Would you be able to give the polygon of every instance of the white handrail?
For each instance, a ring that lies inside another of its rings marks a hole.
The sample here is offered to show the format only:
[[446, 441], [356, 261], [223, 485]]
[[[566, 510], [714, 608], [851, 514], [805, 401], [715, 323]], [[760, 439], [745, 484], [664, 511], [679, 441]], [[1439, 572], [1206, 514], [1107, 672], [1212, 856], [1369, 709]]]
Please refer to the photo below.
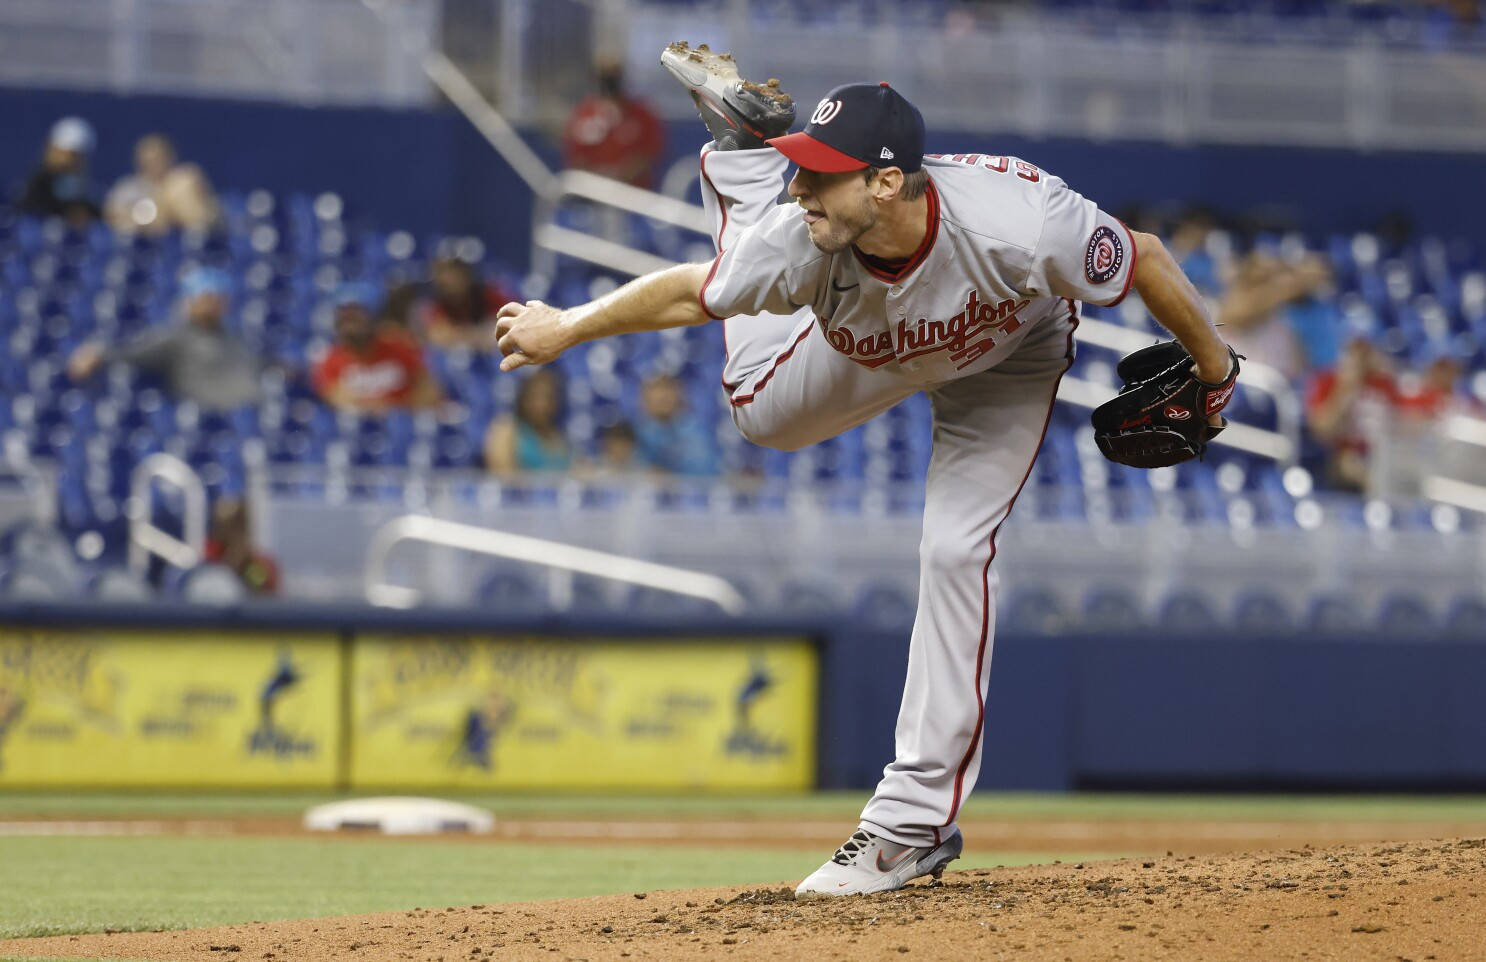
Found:
[[1442, 427], [1443, 433], [1451, 440], [1460, 442], [1480, 447], [1486, 447], [1486, 420], [1458, 414], [1446, 418]]
[[1430, 500], [1486, 514], [1486, 486], [1430, 474], [1421, 480], [1421, 492], [1424, 497]]
[[[420, 515], [405, 515], [387, 522], [375, 533], [368, 548], [363, 585], [368, 602], [383, 607], [408, 608], [417, 604], [421, 594], [417, 589], [386, 582], [387, 559], [394, 547], [405, 541], [415, 541], [544, 566], [562, 571], [586, 574], [710, 601], [732, 616], [744, 613], [746, 600], [728, 581], [716, 576], [581, 547]], [[571, 601], [571, 582], [553, 579], [554, 606], [565, 608]]]
[[[130, 569], [141, 575], [147, 571], [150, 554], [157, 555], [176, 567], [187, 569], [195, 566], [201, 559], [206, 537], [206, 490], [200, 479], [188, 464], [172, 455], [161, 452], [146, 457], [135, 468], [131, 476], [130, 497], [128, 564]], [[153, 524], [149, 512], [152, 483], [158, 480], [176, 487], [184, 495], [183, 539], [179, 539]]]
[[653, 191], [636, 187], [618, 180], [581, 170], [566, 170], [557, 175], [558, 196], [573, 196], [629, 211], [704, 234], [708, 233], [708, 223], [702, 207]]
[[676, 266], [675, 261], [575, 230], [549, 223], [535, 226], [532, 233], [534, 247], [576, 258], [629, 276], [639, 276]]
[[31, 458], [27, 444], [18, 432], [7, 432], [0, 455], [0, 469], [12, 473], [21, 481], [22, 487], [32, 504], [34, 520], [41, 525], [50, 526], [56, 522], [58, 513], [56, 478], [44, 472]]
[[[1420, 493], [1429, 500], [1486, 514], [1486, 485], [1431, 472], [1422, 478], [1420, 484]], [[1454, 414], [1445, 418], [1438, 426], [1439, 435], [1446, 440], [1486, 449], [1486, 420], [1462, 414]]]

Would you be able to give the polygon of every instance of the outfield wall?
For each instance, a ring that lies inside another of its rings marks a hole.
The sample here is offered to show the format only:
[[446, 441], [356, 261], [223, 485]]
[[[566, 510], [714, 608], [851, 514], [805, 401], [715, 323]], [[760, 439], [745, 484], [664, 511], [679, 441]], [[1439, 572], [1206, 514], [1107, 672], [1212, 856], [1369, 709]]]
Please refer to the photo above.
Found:
[[[222, 611], [186, 607], [0, 608], [0, 786], [292, 787], [394, 790], [576, 790], [729, 791], [871, 786], [889, 757], [907, 638], [849, 623], [470, 618], [469, 614], [272, 605]], [[995, 644], [981, 787], [1002, 789], [1149, 788], [1478, 789], [1486, 785], [1486, 642], [1377, 637], [1170, 638], [1002, 635]]]

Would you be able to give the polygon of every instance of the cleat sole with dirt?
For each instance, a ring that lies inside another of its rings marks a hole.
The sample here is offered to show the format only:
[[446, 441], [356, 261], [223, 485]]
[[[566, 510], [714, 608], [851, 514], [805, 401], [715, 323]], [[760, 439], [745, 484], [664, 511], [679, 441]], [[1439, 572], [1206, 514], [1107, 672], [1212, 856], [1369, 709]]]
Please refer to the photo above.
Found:
[[794, 101], [774, 77], [765, 83], [746, 81], [740, 76], [736, 62], [730, 54], [714, 52], [705, 43], [693, 48], [683, 40], [667, 45], [661, 56], [661, 63], [688, 91], [719, 149], [752, 149], [764, 147], [766, 140], [786, 133], [794, 119]]

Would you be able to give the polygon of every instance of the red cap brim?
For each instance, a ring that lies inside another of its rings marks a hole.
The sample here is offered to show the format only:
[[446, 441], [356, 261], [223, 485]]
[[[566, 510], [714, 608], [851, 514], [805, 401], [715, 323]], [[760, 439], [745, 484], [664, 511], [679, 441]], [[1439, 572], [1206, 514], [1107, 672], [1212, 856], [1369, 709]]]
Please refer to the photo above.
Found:
[[838, 173], [865, 169], [868, 164], [833, 148], [802, 131], [770, 139], [765, 142], [803, 169], [825, 173]]

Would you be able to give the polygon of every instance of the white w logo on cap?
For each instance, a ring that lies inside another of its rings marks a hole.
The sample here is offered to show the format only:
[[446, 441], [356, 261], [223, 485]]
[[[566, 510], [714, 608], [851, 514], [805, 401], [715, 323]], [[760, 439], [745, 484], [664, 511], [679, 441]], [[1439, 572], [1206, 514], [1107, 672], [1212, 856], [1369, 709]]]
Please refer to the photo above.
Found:
[[839, 113], [842, 108], [842, 100], [829, 100], [823, 99], [817, 106], [810, 118], [810, 123], [816, 125], [824, 125], [830, 123]]

